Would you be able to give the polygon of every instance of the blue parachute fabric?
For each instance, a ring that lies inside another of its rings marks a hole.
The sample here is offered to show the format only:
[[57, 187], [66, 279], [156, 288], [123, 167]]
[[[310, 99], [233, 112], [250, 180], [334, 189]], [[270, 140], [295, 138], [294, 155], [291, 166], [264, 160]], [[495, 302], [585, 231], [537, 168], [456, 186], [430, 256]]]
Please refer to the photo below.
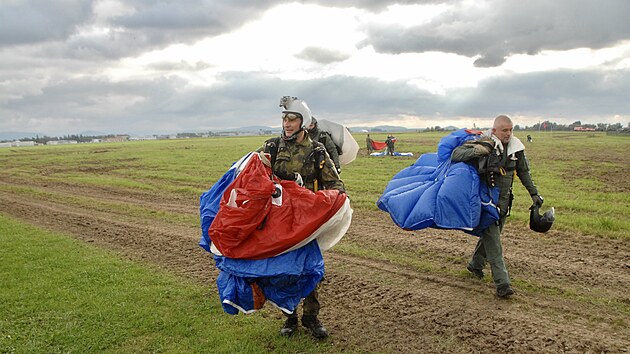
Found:
[[397, 226], [409, 230], [417, 230], [429, 227], [449, 229], [458, 229], [479, 236], [481, 231], [499, 218], [495, 202], [498, 200], [498, 188], [490, 190], [485, 183], [481, 183], [478, 173], [474, 167], [463, 162], [451, 164], [450, 160], [453, 149], [467, 141], [478, 138], [478, 135], [462, 129], [443, 137], [439, 143], [437, 154], [423, 154], [415, 163], [396, 174], [388, 184], [376, 205], [382, 210], [388, 212]]
[[[323, 277], [324, 271], [324, 262], [318, 242], [314, 240], [303, 247], [271, 258], [256, 260], [235, 259], [214, 255], [215, 264], [220, 271], [217, 281], [219, 293], [224, 311], [229, 314], [236, 314], [239, 310], [248, 313], [255, 310], [254, 301], [254, 295], [251, 284], [255, 282], [268, 300], [285, 312], [293, 312], [301, 300], [310, 294]], [[208, 235], [208, 231], [219, 210], [220, 202], [224, 192], [237, 177], [241, 163], [249, 157], [250, 153], [237, 162], [206, 192], [200, 196], [200, 221], [202, 233], [199, 245], [207, 251], [211, 253], [211, 241]]]
[[434, 166], [432, 167], [437, 167], [438, 165], [438, 157], [437, 153], [424, 153], [426, 154], [422, 154], [414, 164], [415, 165], [427, 167]]
[[479, 177], [476, 170], [471, 166], [462, 162], [452, 164], [448, 170], [440, 188], [437, 194], [435, 212], [435, 225], [440, 228], [452, 229], [471, 228], [477, 225], [480, 218], [481, 208], [481, 204], [479, 194]]
[[221, 271], [217, 280], [218, 289], [224, 311], [229, 314], [236, 314], [240, 310], [246, 313], [254, 311], [254, 296], [251, 284], [255, 283], [263, 291], [265, 298], [285, 312], [290, 313], [296, 309], [302, 299], [312, 292], [324, 276], [324, 263], [317, 241], [313, 240], [303, 247], [274, 257], [260, 260], [254, 260], [236, 259], [219, 256], [214, 257], [217, 268]]
[[479, 224], [471, 231], [467, 233], [477, 236], [481, 236], [482, 231], [495, 222], [500, 219], [499, 211], [496, 203], [499, 198], [500, 189], [498, 187], [490, 188], [484, 183], [480, 183], [480, 191], [479, 195], [481, 200], [481, 212]]
[[437, 155], [437, 160], [438, 164], [448, 161], [450, 161], [452, 152], [455, 148], [461, 145], [465, 142], [469, 140], [474, 140], [480, 137], [476, 134], [471, 133], [466, 129], [460, 129], [442, 138], [438, 144]]

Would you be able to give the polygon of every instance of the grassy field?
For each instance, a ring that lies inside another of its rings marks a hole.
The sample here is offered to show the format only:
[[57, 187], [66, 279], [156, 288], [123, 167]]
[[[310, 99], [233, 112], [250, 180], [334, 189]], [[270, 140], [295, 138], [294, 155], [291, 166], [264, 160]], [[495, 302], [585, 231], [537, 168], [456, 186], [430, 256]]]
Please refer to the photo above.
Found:
[[[80, 184], [142, 190], [177, 195], [183, 198], [196, 198], [222, 176], [231, 164], [247, 152], [259, 147], [265, 137], [233, 137], [221, 138], [156, 141], [1, 149], [0, 158], [4, 169], [3, 175], [19, 178], [70, 182]], [[630, 144], [628, 137], [588, 133], [556, 132], [552, 133], [532, 133], [535, 144], [528, 144], [526, 151], [531, 163], [532, 175], [541, 193], [545, 198], [545, 207], [555, 206], [558, 220], [553, 226], [560, 230], [585, 232], [613, 238], [630, 238], [630, 197], [627, 172], [630, 159], [627, 155]], [[435, 151], [437, 144], [444, 133], [407, 133], [398, 135], [397, 151], [414, 153], [414, 157], [368, 157], [363, 149], [355, 161], [344, 168], [341, 175], [352, 198], [354, 209], [376, 210], [375, 202], [392, 176], [415, 161], [420, 154]], [[525, 189], [516, 182], [514, 189], [516, 197], [511, 219], [525, 222], [529, 219], [527, 209], [531, 202]], [[196, 223], [196, 216], [157, 215], [157, 217], [177, 217]], [[372, 134], [372, 138], [383, 142], [387, 134]], [[40, 190], [22, 190], [24, 194], [46, 193]], [[363, 147], [365, 136], [357, 133], [356, 138]], [[130, 210], [129, 212], [145, 213], [147, 210]], [[524, 133], [518, 134], [524, 142]]]
[[[312, 342], [304, 333], [288, 341], [277, 335], [276, 323], [254, 316], [225, 316], [220, 308], [216, 291], [144, 264], [121, 259], [116, 253], [82, 243], [64, 234], [45, 231], [0, 214], [0, 348], [0, 352], [266, 352], [311, 352], [334, 351], [327, 343]], [[261, 145], [266, 137], [219, 138], [10, 148], [0, 149], [0, 192], [35, 200], [111, 213], [128, 222], [159, 222], [197, 228], [200, 220], [194, 211], [127, 203], [122, 199], [92, 198], [88, 195], [65, 193], [63, 189], [48, 189], [48, 184], [113, 190], [120, 194], [140, 192], [167, 200], [180, 199], [191, 205], [241, 156]], [[630, 188], [628, 183], [630, 138], [588, 133], [533, 133], [534, 144], [526, 144], [534, 179], [545, 200], [545, 207], [555, 206], [557, 220], [552, 228], [570, 233], [594, 235], [604, 239], [626, 241], [630, 240]], [[443, 133], [398, 133], [397, 152], [413, 152], [414, 157], [369, 157], [363, 149], [354, 162], [343, 168], [342, 175], [355, 210], [376, 211], [376, 201], [392, 176], [415, 161], [420, 154], [434, 151]], [[526, 225], [531, 201], [525, 189], [515, 181], [516, 198], [510, 223]], [[442, 269], [416, 254], [408, 257], [417, 269]], [[349, 241], [342, 247], [359, 246], [355, 253], [373, 254], [378, 246]], [[374, 140], [385, 141], [385, 134], [370, 134]], [[356, 133], [355, 137], [362, 147], [366, 136]], [[526, 133], [516, 133], [524, 142]], [[25, 183], [3, 183], [6, 179]]]
[[208, 289], [155, 269], [120, 259], [117, 255], [82, 243], [62, 234], [52, 233], [0, 216], [0, 277], [2, 284], [0, 295], [0, 353], [130, 352], [229, 353], [304, 352], [315, 353], [327, 350], [327, 344], [314, 342], [304, 335], [288, 340], [276, 335], [276, 328], [262, 317], [224, 316], [216, 293], [208, 293]]

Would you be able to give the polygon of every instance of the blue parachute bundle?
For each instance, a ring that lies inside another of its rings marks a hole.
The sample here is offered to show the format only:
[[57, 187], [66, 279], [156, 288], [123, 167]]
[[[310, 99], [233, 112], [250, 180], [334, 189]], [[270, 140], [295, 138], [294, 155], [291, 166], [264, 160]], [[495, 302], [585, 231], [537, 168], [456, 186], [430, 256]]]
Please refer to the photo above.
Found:
[[460, 229], [475, 235], [480, 235], [481, 231], [499, 218], [496, 202], [498, 198], [498, 188], [489, 189], [487, 185], [481, 182], [475, 167], [463, 162], [451, 163], [452, 150], [469, 140], [477, 139], [480, 135], [464, 129], [460, 129], [442, 138], [438, 145], [437, 153], [424, 154], [412, 165], [398, 172], [387, 185], [377, 204], [380, 209], [389, 213], [396, 225], [406, 230], [420, 230], [428, 227], [448, 229]]

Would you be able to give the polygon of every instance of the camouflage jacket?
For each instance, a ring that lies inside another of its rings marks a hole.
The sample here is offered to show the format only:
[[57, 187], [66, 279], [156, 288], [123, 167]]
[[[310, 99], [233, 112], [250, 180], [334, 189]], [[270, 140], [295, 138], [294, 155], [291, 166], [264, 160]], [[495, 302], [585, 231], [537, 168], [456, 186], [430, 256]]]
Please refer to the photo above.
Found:
[[272, 152], [273, 150], [278, 151], [272, 159], [273, 164], [272, 169], [275, 175], [282, 179], [289, 180], [295, 180], [295, 174], [299, 172], [304, 183], [304, 187], [314, 191], [322, 189], [335, 189], [345, 192], [345, 187], [336, 170], [334, 164], [323, 145], [318, 142], [313, 142], [306, 133], [304, 140], [298, 144], [295, 140], [290, 141], [286, 141], [280, 138], [275, 138], [269, 139], [256, 151]]

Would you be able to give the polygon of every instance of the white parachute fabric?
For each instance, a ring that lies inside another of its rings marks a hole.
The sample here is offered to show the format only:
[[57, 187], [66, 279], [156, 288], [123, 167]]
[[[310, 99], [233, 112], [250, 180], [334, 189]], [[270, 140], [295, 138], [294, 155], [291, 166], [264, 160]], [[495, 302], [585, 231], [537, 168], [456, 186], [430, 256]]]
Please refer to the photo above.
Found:
[[323, 119], [317, 119], [319, 129], [326, 131], [330, 134], [335, 144], [341, 148], [342, 152], [339, 156], [339, 163], [342, 165], [346, 165], [355, 160], [359, 150], [359, 145], [346, 127], [340, 124]]

